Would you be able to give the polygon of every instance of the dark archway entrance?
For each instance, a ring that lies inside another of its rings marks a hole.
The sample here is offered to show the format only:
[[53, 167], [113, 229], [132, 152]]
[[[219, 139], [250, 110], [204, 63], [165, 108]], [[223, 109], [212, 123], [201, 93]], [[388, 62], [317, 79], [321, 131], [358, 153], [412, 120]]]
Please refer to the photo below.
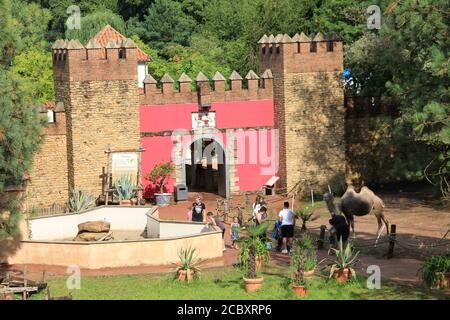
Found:
[[227, 194], [228, 177], [226, 167], [226, 156], [223, 147], [219, 142], [212, 138], [201, 138], [191, 143], [185, 153], [185, 164], [186, 184], [188, 187], [189, 191], [200, 192], [210, 192], [215, 193], [226, 198]]

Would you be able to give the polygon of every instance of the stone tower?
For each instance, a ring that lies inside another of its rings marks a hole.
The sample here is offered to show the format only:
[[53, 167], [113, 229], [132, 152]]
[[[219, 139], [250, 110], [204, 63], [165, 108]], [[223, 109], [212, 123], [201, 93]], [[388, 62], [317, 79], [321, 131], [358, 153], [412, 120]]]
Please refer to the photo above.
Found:
[[343, 69], [343, 46], [341, 41], [334, 39], [325, 39], [320, 32], [311, 39], [303, 33], [300, 35], [296, 34], [292, 39], [289, 35], [263, 36], [259, 42], [259, 52], [260, 70], [271, 69], [273, 74], [275, 114], [275, 125], [279, 132], [280, 141], [279, 148], [280, 164], [279, 173], [281, 185], [289, 192], [298, 183], [307, 190], [311, 187], [317, 192], [323, 192], [329, 183], [335, 191], [344, 182], [345, 170], [344, 101], [343, 83], [341, 77]]
[[57, 40], [52, 47], [54, 77], [56, 94], [56, 101], [64, 104], [67, 122], [67, 136], [68, 180], [69, 190], [74, 188], [84, 190], [96, 195], [100, 194], [102, 168], [107, 166], [107, 156], [105, 152], [110, 146], [112, 150], [135, 149], [140, 146], [139, 117], [139, 101], [136, 46], [131, 39], [120, 41], [111, 41], [104, 47], [92, 38], [84, 47], [78, 40]]

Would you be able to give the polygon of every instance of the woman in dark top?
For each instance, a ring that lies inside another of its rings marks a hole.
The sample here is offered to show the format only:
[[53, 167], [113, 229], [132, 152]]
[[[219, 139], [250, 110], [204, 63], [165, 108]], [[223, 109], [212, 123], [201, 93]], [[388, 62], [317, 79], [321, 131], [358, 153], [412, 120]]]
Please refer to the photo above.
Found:
[[197, 197], [195, 202], [192, 204], [192, 221], [197, 222], [204, 222], [204, 212], [206, 207], [204, 203], [202, 202], [200, 197]]
[[338, 245], [337, 244], [341, 238], [344, 246], [346, 242], [347, 241], [349, 236], [350, 230], [349, 226], [345, 217], [341, 215], [335, 214], [336, 215], [332, 215], [332, 217], [329, 221], [329, 223], [333, 226], [330, 230], [330, 244], [334, 245]]

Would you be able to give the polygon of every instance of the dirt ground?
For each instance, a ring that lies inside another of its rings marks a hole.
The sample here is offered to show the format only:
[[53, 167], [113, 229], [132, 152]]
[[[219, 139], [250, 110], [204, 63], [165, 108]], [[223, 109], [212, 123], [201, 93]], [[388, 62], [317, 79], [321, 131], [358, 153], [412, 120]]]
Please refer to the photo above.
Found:
[[[373, 247], [377, 225], [375, 216], [355, 217], [356, 236], [355, 245], [361, 252], [358, 273], [365, 274], [367, 266], [376, 265], [380, 266], [382, 279], [396, 281], [415, 286], [420, 284], [417, 272], [423, 260], [432, 254], [439, 253], [450, 253], [450, 233], [443, 239], [446, 233], [450, 228], [450, 208], [441, 207], [438, 202], [418, 192], [378, 193], [386, 205], [385, 214], [390, 223], [397, 225], [397, 241], [394, 251], [394, 258], [386, 259], [389, 238], [384, 233], [377, 248]], [[104, 275], [154, 273], [171, 271], [173, 267], [161, 266], [141, 266], [134, 267], [94, 270], [82, 270], [83, 275]], [[161, 219], [187, 220], [187, 212], [198, 193], [189, 193], [189, 200], [177, 203], [160, 209], [160, 215]], [[227, 227], [225, 240], [227, 248], [222, 258], [212, 260], [204, 262], [204, 268], [218, 267], [236, 264], [238, 251], [230, 247], [229, 223]], [[328, 226], [329, 214], [325, 207], [317, 209], [313, 221], [308, 222], [307, 226], [310, 231], [317, 234], [321, 225]], [[275, 218], [277, 212], [281, 209], [286, 198], [280, 195], [266, 196], [270, 218]], [[27, 266], [28, 272], [37, 274], [45, 269], [47, 274], [65, 274], [66, 269], [62, 267], [53, 267], [33, 265]], [[208, 193], [201, 193], [207, 211], [217, 212], [216, 195]], [[272, 263], [287, 265], [290, 256], [271, 251]], [[246, 201], [245, 196], [232, 197], [231, 216], [237, 215], [237, 203], [245, 207]], [[23, 270], [23, 266], [3, 266], [3, 270], [8, 269]], [[318, 254], [319, 259], [327, 256], [327, 250], [320, 250]], [[254, 196], [246, 199], [253, 202]], [[297, 201], [296, 205], [302, 204]]]

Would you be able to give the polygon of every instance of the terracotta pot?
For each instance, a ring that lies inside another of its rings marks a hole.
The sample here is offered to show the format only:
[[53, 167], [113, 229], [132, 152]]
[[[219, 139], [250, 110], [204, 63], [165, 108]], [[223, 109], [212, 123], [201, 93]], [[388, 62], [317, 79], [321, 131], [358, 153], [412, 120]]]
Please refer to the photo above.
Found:
[[[178, 280], [182, 282], [186, 281], [190, 281], [194, 276], [194, 271], [192, 270], [178, 270]], [[188, 274], [189, 272], [189, 276]]]
[[15, 300], [15, 297], [13, 293], [0, 293], [0, 300]]
[[120, 200], [120, 205], [123, 206], [131, 206], [132, 203], [131, 200]]
[[450, 288], [450, 273], [445, 273], [444, 278], [443, 280], [441, 277], [442, 273], [440, 272], [435, 272], [435, 284], [436, 288], [442, 288], [446, 289]]
[[305, 278], [309, 278], [313, 277], [315, 273], [315, 269], [312, 269], [312, 270], [304, 272], [303, 275]]
[[131, 205], [136, 206], [138, 204], [138, 200], [136, 199], [131, 199]]
[[334, 271], [334, 277], [338, 283], [343, 283], [347, 282], [350, 278], [351, 274], [350, 269], [346, 268], [347, 269], [339, 269]]
[[261, 288], [263, 283], [264, 279], [263, 277], [254, 279], [251, 279], [243, 277], [244, 282], [245, 284], [245, 288], [246, 292], [250, 293], [255, 291]]
[[308, 295], [308, 289], [304, 286], [299, 286], [292, 284], [291, 285], [292, 289], [296, 296], [303, 297]]

